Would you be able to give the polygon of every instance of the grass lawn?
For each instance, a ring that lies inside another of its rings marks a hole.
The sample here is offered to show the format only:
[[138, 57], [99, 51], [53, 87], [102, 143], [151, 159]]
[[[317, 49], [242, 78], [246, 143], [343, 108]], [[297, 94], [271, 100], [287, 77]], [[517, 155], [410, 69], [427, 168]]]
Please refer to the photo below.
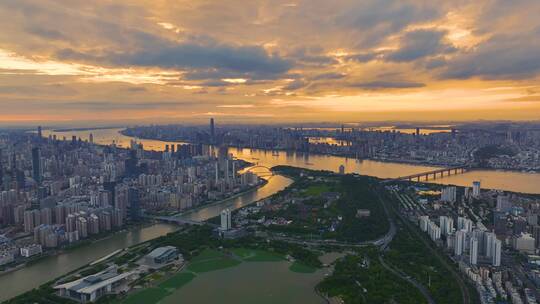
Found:
[[317, 269], [313, 267], [309, 266], [306, 265], [299, 262], [295, 261], [289, 268], [290, 271], [298, 273], [314, 273]]
[[163, 275], [162, 273], [154, 273], [147, 278], [151, 280], [151, 281], [155, 281], [160, 279], [164, 276]]
[[168, 291], [161, 288], [149, 288], [142, 291], [129, 296], [129, 297], [121, 303], [125, 304], [138, 304], [157, 303], [170, 294]]
[[252, 249], [244, 248], [236, 248], [231, 251], [236, 255], [241, 258], [245, 261], [256, 262], [265, 262], [282, 261], [285, 259], [282, 255], [275, 253], [263, 250]]
[[192, 263], [188, 266], [188, 270], [197, 273], [207, 272], [232, 267], [239, 265], [242, 262], [231, 258], [224, 257], [220, 258], [208, 259], [200, 262]]
[[330, 192], [330, 188], [326, 185], [322, 184], [317, 184], [319, 185], [312, 185], [307, 188], [304, 193], [308, 196], [319, 196], [323, 193], [326, 192]]
[[221, 258], [224, 256], [223, 253], [217, 250], [211, 249], [204, 249], [200, 254], [193, 258], [192, 262], [194, 263], [206, 260], [212, 259]]
[[183, 286], [188, 283], [195, 278], [195, 275], [191, 273], [179, 273], [168, 279], [164, 282], [160, 284], [159, 285], [160, 288], [171, 289], [177, 289]]

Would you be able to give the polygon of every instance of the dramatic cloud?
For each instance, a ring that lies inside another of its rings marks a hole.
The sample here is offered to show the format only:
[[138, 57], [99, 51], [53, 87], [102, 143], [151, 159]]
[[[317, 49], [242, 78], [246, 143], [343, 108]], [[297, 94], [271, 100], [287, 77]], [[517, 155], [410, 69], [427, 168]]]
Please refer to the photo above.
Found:
[[369, 82], [352, 84], [349, 86], [361, 88], [377, 90], [382, 89], [395, 89], [416, 88], [420, 88], [426, 85], [423, 83], [411, 82], [401, 81], [372, 81], [374, 82]]
[[112, 55], [112, 62], [117, 64], [124, 65], [149, 66], [167, 68], [188, 68], [203, 69], [208, 68], [221, 69], [227, 72], [242, 74], [269, 75], [285, 73], [290, 69], [292, 63], [277, 56], [269, 56], [263, 48], [246, 46], [242, 47], [234, 47], [223, 45], [210, 45], [180, 44], [174, 46], [147, 51], [138, 52], [131, 54], [126, 54]]
[[521, 79], [530, 78], [536, 76], [540, 73], [540, 27], [528, 35], [518, 34], [512, 36], [504, 35], [497, 35], [493, 37], [473, 50], [455, 58], [449, 62], [447, 70], [443, 73], [443, 77], [452, 78], [464, 79], [476, 76], [488, 79]]
[[429, 56], [454, 52], [456, 49], [442, 40], [447, 32], [434, 30], [418, 30], [414, 31], [408, 32], [400, 39], [400, 48], [396, 51], [389, 53], [385, 58], [391, 61], [396, 61], [401, 62], [408, 61], [412, 61]]
[[[540, 91], [540, 0], [467, 0], [445, 1], [421, 0], [277, 0], [273, 1], [209, 0], [148, 1], [144, 0], [70, 0], [2, 0], [0, 7], [0, 121], [66, 120], [93, 119], [152, 122], [201, 120], [213, 115], [233, 120], [270, 121], [386, 119], [390, 117], [419, 119], [426, 110], [445, 113], [447, 119], [474, 118], [501, 118], [501, 112], [520, 119], [537, 119], [540, 108], [537, 96]], [[448, 109], [459, 114], [446, 115]]]

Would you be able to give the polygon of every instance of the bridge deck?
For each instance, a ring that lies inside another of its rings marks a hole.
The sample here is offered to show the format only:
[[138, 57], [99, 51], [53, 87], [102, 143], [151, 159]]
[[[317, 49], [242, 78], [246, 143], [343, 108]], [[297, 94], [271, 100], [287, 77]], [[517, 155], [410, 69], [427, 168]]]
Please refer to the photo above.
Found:
[[440, 173], [449, 172], [456, 170], [462, 170], [462, 172], [469, 169], [471, 167], [467, 165], [462, 165], [464, 166], [458, 166], [447, 168], [443, 168], [426, 172], [419, 173], [406, 176], [402, 176], [395, 179], [393, 180], [409, 180], [422, 177], [430, 177], [428, 176], [433, 175], [435, 176]]

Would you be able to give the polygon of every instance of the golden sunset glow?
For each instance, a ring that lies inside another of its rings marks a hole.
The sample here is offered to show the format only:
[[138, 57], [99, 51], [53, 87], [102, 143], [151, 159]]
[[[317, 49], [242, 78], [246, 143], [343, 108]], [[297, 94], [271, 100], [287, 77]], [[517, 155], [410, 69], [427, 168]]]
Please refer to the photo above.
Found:
[[540, 20], [536, 14], [540, 9], [540, 1], [526, 0], [511, 3], [502, 0], [458, 1], [437, 2], [424, 0], [295, 1], [110, 1], [7, 0], [0, 3], [0, 124], [23, 124], [34, 121], [142, 123], [187, 121], [200, 122], [211, 114], [233, 122], [279, 122], [406, 120], [441, 120], [450, 121], [488, 119], [535, 120], [540, 115]]

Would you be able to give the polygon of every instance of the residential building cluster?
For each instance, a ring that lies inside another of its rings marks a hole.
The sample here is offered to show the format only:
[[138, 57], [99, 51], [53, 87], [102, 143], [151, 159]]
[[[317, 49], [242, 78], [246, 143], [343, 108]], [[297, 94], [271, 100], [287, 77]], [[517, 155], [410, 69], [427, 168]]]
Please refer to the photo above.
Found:
[[122, 228], [128, 224], [139, 222], [146, 215], [167, 213], [172, 214], [207, 203], [226, 198], [264, 182], [253, 172], [238, 173], [248, 164], [240, 160], [232, 159], [226, 148], [215, 148], [200, 144], [170, 145], [162, 152], [146, 151], [142, 145], [132, 140], [130, 149], [120, 148], [115, 145], [103, 146], [94, 144], [92, 135], [87, 142], [75, 137], [68, 139], [55, 136], [44, 137], [40, 127], [37, 132], [7, 131], [0, 133], [0, 257], [0, 266], [24, 261], [24, 257], [32, 256], [39, 252], [63, 247], [88, 238], [95, 238]]
[[435, 192], [417, 187], [388, 186], [394, 191], [400, 204], [400, 212], [404, 213], [412, 221], [416, 221], [423, 232], [458, 264], [460, 269], [473, 283], [480, 295], [482, 303], [496, 303], [501, 299], [516, 303], [536, 303], [540, 286], [540, 259], [537, 255], [540, 249], [540, 227], [537, 222], [540, 211], [540, 199], [536, 197], [490, 190], [481, 190], [481, 182], [475, 182], [471, 188], [450, 186], [443, 186], [438, 197]]

